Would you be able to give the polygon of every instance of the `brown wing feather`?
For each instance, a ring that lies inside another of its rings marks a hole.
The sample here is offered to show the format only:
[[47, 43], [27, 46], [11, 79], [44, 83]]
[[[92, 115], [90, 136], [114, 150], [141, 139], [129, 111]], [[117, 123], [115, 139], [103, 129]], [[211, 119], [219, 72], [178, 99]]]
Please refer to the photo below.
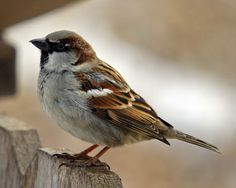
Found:
[[166, 140], [162, 137], [164, 136], [159, 135], [159, 130], [153, 125], [155, 124], [144, 124], [145, 120], [141, 118], [143, 117], [137, 118], [137, 116], [135, 116], [140, 114], [137, 113], [136, 115], [134, 114], [135, 112], [130, 108], [126, 108], [128, 109], [120, 110], [108, 110], [109, 117], [111, 117], [111, 123], [120, 127], [121, 127], [125, 128], [142, 135], [145, 136], [152, 138], [155, 138], [165, 142], [166, 144]]
[[[128, 85], [118, 72], [113, 69], [113, 68], [106, 64], [102, 63], [101, 65], [95, 67], [92, 71], [96, 73], [100, 73], [103, 75], [100, 77], [95, 77], [100, 75], [98, 74], [92, 74], [80, 73], [76, 75], [82, 84], [82, 88], [86, 91], [93, 89], [109, 89], [113, 92], [103, 96], [91, 97], [89, 100], [89, 104], [94, 114], [100, 118], [105, 119], [110, 122], [114, 125], [124, 128], [151, 138], [155, 138], [167, 144], [169, 144], [167, 140], [163, 136], [159, 134], [159, 130], [165, 130], [169, 128], [161, 123], [157, 115], [153, 109], [149, 106], [143, 98], [130, 89]], [[104, 74], [105, 76], [106, 79], [104, 79]], [[93, 75], [94, 77], [90, 76]]]
[[107, 109], [124, 109], [131, 105], [129, 101], [127, 100], [120, 100], [122, 99], [112, 94], [110, 94], [104, 97], [94, 97], [89, 100], [90, 106], [94, 107], [92, 108]]

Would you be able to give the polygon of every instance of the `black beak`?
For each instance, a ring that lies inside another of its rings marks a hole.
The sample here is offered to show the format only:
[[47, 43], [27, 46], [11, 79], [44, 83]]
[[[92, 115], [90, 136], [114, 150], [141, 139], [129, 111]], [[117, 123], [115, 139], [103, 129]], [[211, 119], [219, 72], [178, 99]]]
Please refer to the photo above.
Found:
[[34, 39], [29, 41], [30, 42], [39, 49], [43, 51], [49, 51], [49, 45], [45, 39], [46, 38], [42, 38], [38, 39]]

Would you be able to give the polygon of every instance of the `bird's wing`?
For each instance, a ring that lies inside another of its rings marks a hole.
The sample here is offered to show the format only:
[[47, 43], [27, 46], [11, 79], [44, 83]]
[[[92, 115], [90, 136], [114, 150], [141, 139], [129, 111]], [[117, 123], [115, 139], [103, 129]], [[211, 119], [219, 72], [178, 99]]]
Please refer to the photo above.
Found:
[[165, 124], [161, 123], [161, 121], [155, 112], [146, 102], [143, 98], [130, 89], [128, 85], [122, 77], [115, 69], [108, 65], [102, 62], [97, 66], [92, 68], [90, 72], [84, 72], [76, 73], [76, 77], [78, 78], [81, 83], [82, 90], [88, 95], [89, 106], [94, 114], [100, 118], [110, 122], [113, 125], [121, 127], [137, 133], [147, 137], [154, 138], [158, 139], [167, 144], [169, 144], [167, 140], [163, 136], [159, 134], [159, 130], [166, 130], [169, 128]]

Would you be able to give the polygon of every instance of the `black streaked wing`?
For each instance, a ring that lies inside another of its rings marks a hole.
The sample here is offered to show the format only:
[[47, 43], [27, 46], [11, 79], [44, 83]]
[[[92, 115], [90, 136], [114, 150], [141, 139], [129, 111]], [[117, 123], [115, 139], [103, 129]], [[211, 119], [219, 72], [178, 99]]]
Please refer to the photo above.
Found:
[[161, 123], [157, 115], [153, 109], [145, 102], [145, 100], [133, 91], [132, 91], [128, 85], [118, 72], [108, 65], [103, 62], [91, 70], [94, 72], [86, 73], [80, 73], [76, 75], [80, 81], [85, 92], [95, 89], [101, 90], [108, 89], [112, 91], [112, 93], [110, 93], [105, 96], [96, 96], [89, 98], [89, 104], [94, 114], [100, 118], [105, 119], [112, 124], [151, 138], [155, 138], [167, 144], [169, 144], [165, 138], [159, 134], [159, 130], [165, 130], [169, 128]]

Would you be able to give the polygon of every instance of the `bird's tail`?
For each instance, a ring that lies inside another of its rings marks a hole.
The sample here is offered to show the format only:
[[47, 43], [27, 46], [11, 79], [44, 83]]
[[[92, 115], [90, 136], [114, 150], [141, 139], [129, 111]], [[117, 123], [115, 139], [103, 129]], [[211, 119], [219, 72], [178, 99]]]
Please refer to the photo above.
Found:
[[187, 134], [184, 133], [173, 128], [172, 128], [168, 130], [165, 136], [167, 137], [165, 138], [172, 138], [176, 139], [192, 144], [208, 149], [215, 152], [220, 153], [219, 149], [215, 146], [211, 144], [207, 143], [204, 141]]

